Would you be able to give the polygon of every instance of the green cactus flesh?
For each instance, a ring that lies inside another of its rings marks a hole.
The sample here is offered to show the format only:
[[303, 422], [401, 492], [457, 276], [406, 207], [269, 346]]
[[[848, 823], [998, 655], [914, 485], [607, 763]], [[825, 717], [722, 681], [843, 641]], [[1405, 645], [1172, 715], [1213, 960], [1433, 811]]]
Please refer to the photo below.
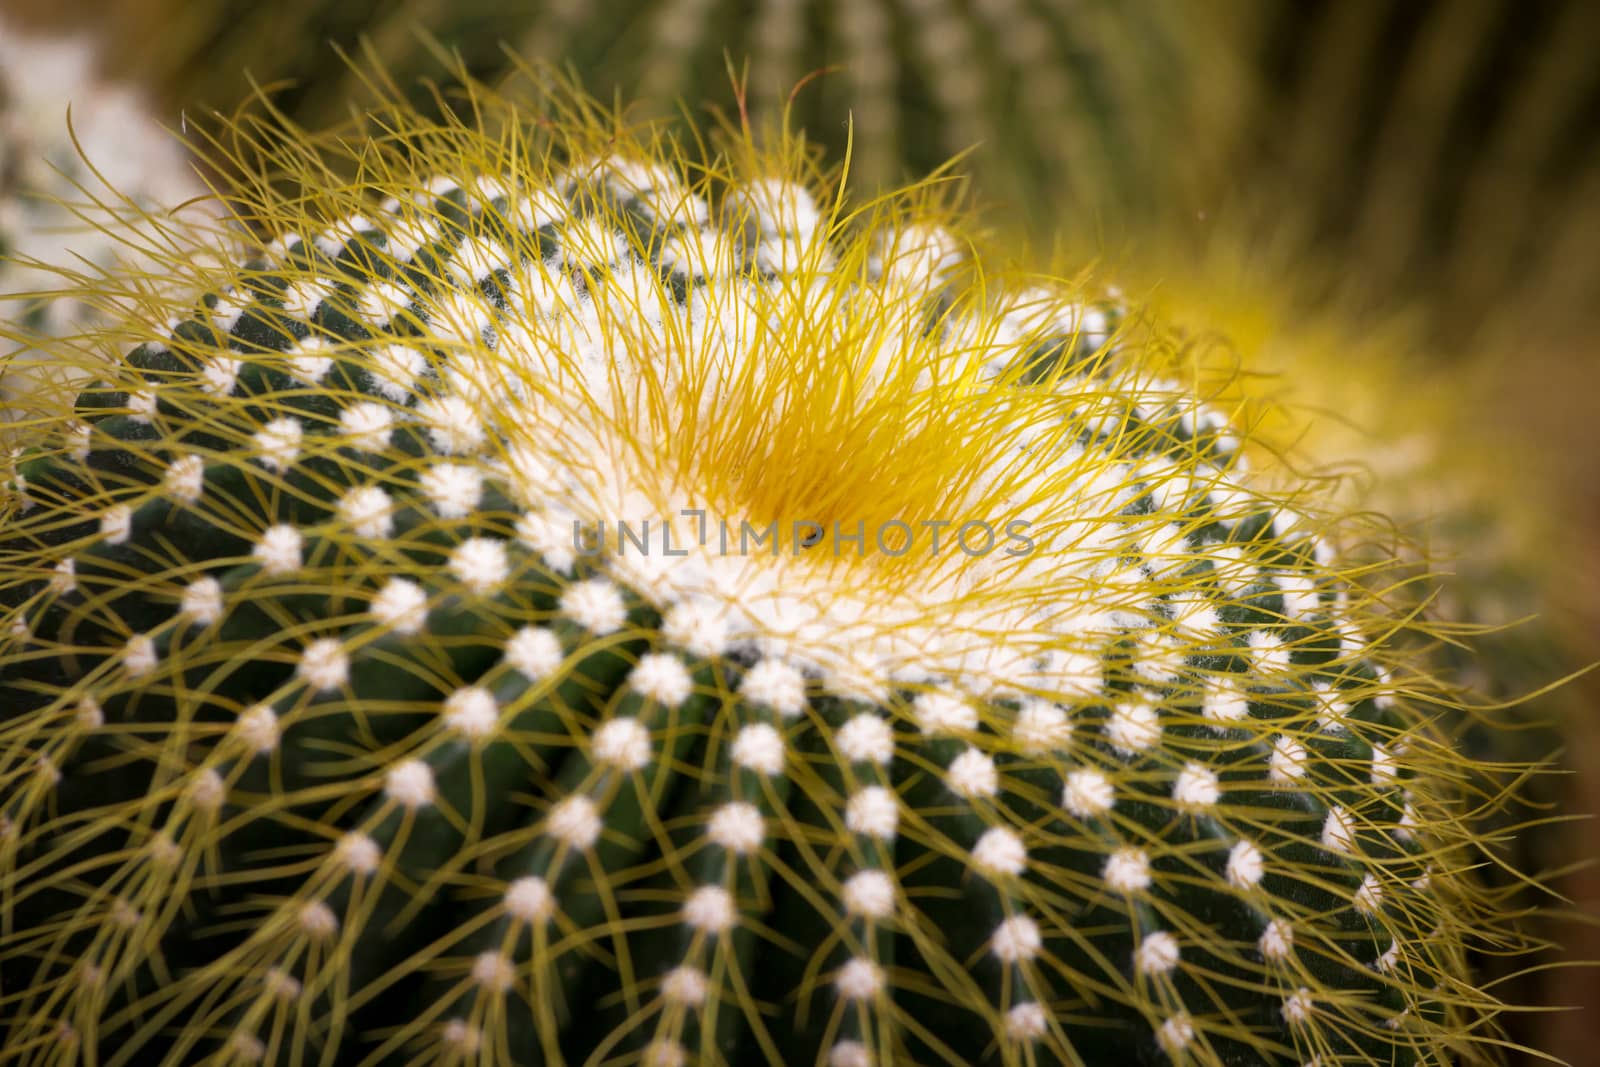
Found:
[[[520, 140], [448, 125], [361, 147], [362, 178], [293, 195], [263, 192], [239, 214], [278, 231], [272, 243], [169, 265], [206, 295], [188, 306], [155, 299], [126, 325], [139, 343], [17, 459], [0, 552], [1, 998], [5, 1063], [515, 1063], [519, 1064], [1438, 1063], [1472, 1055], [1486, 999], [1462, 975], [1474, 902], [1455, 813], [1464, 773], [1432, 731], [1426, 679], [1406, 673], [1404, 627], [1333, 553], [1313, 504], [1256, 490], [1237, 431], [1169, 375], [1182, 356], [1059, 282], [1031, 288], [979, 270], [958, 230], [935, 226], [920, 190], [853, 216], [812, 199], [823, 178], [771, 159], [690, 179], [673, 153], [624, 139], [597, 157], [592, 136], [554, 122]], [[1033, 552], [974, 554], [839, 533], [887, 514], [907, 521], [1028, 520]], [[757, 523], [817, 520], [801, 541], [740, 551], [692, 538], [683, 507]], [[577, 552], [571, 527], [664, 515], [683, 550]]]

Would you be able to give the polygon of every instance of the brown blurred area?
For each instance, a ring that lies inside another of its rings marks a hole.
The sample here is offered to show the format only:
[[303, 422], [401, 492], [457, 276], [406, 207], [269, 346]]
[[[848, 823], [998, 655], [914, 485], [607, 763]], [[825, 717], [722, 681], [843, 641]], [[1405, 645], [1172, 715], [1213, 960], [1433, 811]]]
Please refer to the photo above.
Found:
[[[1577, 533], [1569, 545], [1551, 545], [1552, 565], [1562, 573], [1551, 584], [1559, 591], [1545, 609], [1556, 627], [1572, 632], [1572, 648], [1563, 667], [1580, 670], [1600, 659], [1600, 359], [1590, 335], [1541, 348], [1502, 370], [1495, 385], [1503, 402], [1499, 433], [1522, 444], [1528, 454], [1550, 456], [1560, 475], [1555, 484], [1561, 516]], [[1562, 811], [1578, 820], [1552, 866], [1576, 866], [1553, 886], [1577, 915], [1572, 921], [1554, 924], [1546, 934], [1560, 945], [1550, 960], [1557, 968], [1536, 982], [1544, 1003], [1564, 1010], [1524, 1017], [1513, 1028], [1527, 1043], [1576, 1067], [1600, 1062], [1600, 922], [1600, 772], [1600, 670], [1592, 670], [1542, 703], [1559, 720]]]
[[[1255, 121], [1233, 130], [1232, 163], [1193, 202], [1219, 208], [1209, 224], [1267, 235], [1295, 192], [1306, 244], [1346, 276], [1354, 315], [1402, 302], [1423, 304], [1436, 356], [1416, 377], [1451, 373], [1454, 352], [1475, 352], [1477, 412], [1463, 422], [1522, 464], [1554, 536], [1538, 562], [1546, 577], [1542, 625], [1564, 642], [1548, 680], [1600, 660], [1600, 58], [1600, 3], [1508, 0], [1255, 2], [1223, 2], [1229, 20], [1257, 28], [1241, 55], [1259, 62], [1261, 83], [1279, 94]], [[1580, 917], [1542, 931], [1560, 944], [1546, 973], [1507, 983], [1506, 990], [1572, 1009], [1511, 1017], [1513, 1037], [1578, 1067], [1600, 1062], [1600, 969], [1585, 962], [1600, 961], [1600, 820], [1586, 817], [1600, 811], [1600, 671], [1593, 671], [1538, 702], [1540, 713], [1560, 720], [1562, 778], [1553, 787], [1566, 813], [1583, 818], [1558, 835], [1544, 866], [1568, 871], [1553, 884]], [[0, 0], [0, 13], [14, 24], [48, 32], [91, 31], [103, 40], [106, 73], [151, 86], [165, 122], [177, 125], [181, 108], [230, 108], [250, 90], [236, 51], [216, 53], [218, 22], [201, 16], [151, 32], [173, 0]], [[355, 52], [361, 32], [381, 23], [383, 34], [407, 34], [450, 5], [442, 0], [414, 1], [405, 20], [366, 0], [233, 5], [240, 14], [229, 41], [248, 37], [257, 79], [303, 81], [328, 63], [327, 40]], [[321, 98], [300, 97], [296, 114], [310, 123], [335, 116], [358, 82], [347, 76], [326, 82]], [[485, 55], [492, 54], [497, 21], [484, 16]], [[1454, 37], [1426, 33], [1430, 21], [1449, 23]]]
[[[1574, 912], [1570, 921], [1551, 922], [1543, 933], [1559, 946], [1544, 960], [1557, 968], [1526, 984], [1540, 992], [1538, 1003], [1563, 1009], [1555, 1013], [1523, 1016], [1511, 1028], [1523, 1041], [1574, 1066], [1600, 1062], [1600, 971], [1593, 962], [1600, 959], [1600, 822], [1594, 815], [1600, 811], [1600, 672], [1591, 671], [1534, 705], [1540, 713], [1556, 720], [1561, 753], [1557, 761], [1560, 812], [1577, 820], [1567, 831], [1551, 834], [1560, 844], [1548, 861], [1551, 868], [1572, 868], [1552, 883], [1559, 907]], [[1600, 436], [1595, 401], [1600, 385], [1591, 353], [1581, 353], [1583, 360], [1570, 362], [1554, 357], [1533, 382], [1523, 377], [1505, 384], [1505, 434], [1533, 438], [1535, 454], [1547, 448], [1577, 458], [1576, 464], [1566, 460], [1564, 516], [1578, 533], [1567, 547], [1551, 546], [1565, 575], [1558, 594], [1543, 606], [1545, 624], [1571, 633], [1571, 648], [1561, 666], [1566, 671], [1584, 670], [1600, 655]]]

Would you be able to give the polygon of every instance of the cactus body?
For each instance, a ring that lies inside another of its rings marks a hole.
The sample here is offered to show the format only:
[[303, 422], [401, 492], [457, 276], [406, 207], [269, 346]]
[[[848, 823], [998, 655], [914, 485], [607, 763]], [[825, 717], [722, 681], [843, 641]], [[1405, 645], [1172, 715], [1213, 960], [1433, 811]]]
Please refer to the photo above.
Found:
[[1488, 997], [1462, 978], [1462, 948], [1478, 916], [1457, 813], [1467, 774], [1431, 727], [1432, 685], [1406, 668], [1406, 625], [1329, 552], [1314, 498], [1267, 493], [1241, 458], [1239, 432], [1184, 384], [1184, 356], [1061, 283], [979, 268], [970, 240], [917, 190], [848, 215], [801, 164], [736, 143], [734, 159], [695, 179], [674, 151], [547, 104], [536, 123], [485, 97], [482, 128], [381, 115], [383, 139], [330, 141], [361, 173], [335, 186], [294, 141], [303, 189], [246, 193], [240, 217], [272, 228], [272, 241], [166, 266], [205, 295], [193, 305], [154, 299], [123, 327], [136, 346], [17, 462], [0, 563], [4, 832], [0, 839], [0, 977], [12, 1022], [0, 1061], [23, 1063], [974, 1063], [1438, 1063], [1475, 1055]]

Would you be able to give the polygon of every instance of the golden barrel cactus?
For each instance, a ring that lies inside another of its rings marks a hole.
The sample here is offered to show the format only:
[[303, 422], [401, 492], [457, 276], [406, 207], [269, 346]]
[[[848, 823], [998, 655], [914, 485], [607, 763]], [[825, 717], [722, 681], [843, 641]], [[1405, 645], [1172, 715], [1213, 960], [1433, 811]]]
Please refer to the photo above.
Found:
[[164, 258], [137, 309], [91, 338], [53, 347], [60, 369], [93, 368], [71, 412], [36, 412], [10, 472], [0, 551], [0, 983], [6, 1063], [942, 1064], [1437, 1064], [1493, 1058], [1495, 1000], [1469, 977], [1467, 948], [1512, 936], [1471, 869], [1481, 858], [1469, 821], [1490, 788], [1440, 724], [1454, 697], [1416, 651], [1429, 638], [1377, 564], [1339, 548], [1383, 531], [1335, 511], [1313, 478], [1286, 484], [1177, 335], [1089, 286], [1006, 263], [929, 185], [855, 205], [793, 139], [762, 148], [733, 128], [707, 161], [558, 89], [509, 99], [476, 88], [464, 116], [430, 121], [399, 105], [321, 138], [243, 130], [267, 164], [231, 201], [238, 222]]

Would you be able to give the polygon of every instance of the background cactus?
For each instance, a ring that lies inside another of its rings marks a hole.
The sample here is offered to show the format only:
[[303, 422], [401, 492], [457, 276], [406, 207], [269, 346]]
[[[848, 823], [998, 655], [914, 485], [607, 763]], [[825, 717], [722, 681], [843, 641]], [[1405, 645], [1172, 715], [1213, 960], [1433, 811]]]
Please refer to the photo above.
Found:
[[152, 293], [126, 320], [58, 356], [72, 366], [132, 346], [68, 417], [40, 418], [14, 472], [1, 561], [4, 831], [0, 838], [0, 975], [12, 1025], [0, 1057], [19, 1063], [353, 1062], [930, 1063], [1439, 1063], [1492, 1058], [1494, 999], [1466, 976], [1467, 945], [1516, 941], [1469, 869], [1481, 857], [1467, 818], [1498, 795], [1436, 725], [1453, 695], [1418, 667], [1427, 637], [1382, 568], [1335, 550], [1371, 525], [1331, 513], [1315, 481], [1260, 469], [1192, 345], [1074, 283], [997, 263], [931, 186], [853, 208], [795, 141], [760, 149], [737, 129], [706, 169], [565, 94], [514, 103], [478, 90], [469, 124], [392, 109], [321, 140], [253, 134], [269, 165], [237, 194], [238, 218], [262, 235], [200, 243], [158, 267], [205, 297], [187, 305]]
[[[794, 124], [839, 160], [850, 146], [850, 182], [863, 194], [882, 191], [973, 151], [961, 168], [981, 179], [988, 199], [1019, 219], [1090, 221], [1098, 211], [1124, 218], [1182, 179], [1198, 179], [1216, 165], [1221, 138], [1195, 136], [1174, 152], [1174, 140], [1194, 125], [1216, 130], [1233, 112], [1245, 83], [1242, 49], [1224, 36], [1224, 20], [1176, 6], [1054, 0], [874, 0], [827, 4], [818, 0], [645, 0], [466, 2], [350, 0], [334, 5], [298, 0], [270, 8], [237, 0], [200, 5], [171, 0], [58, 0], [48, 11], [78, 10], [77, 21], [108, 23], [125, 72], [164, 88], [168, 99], [195, 112], [233, 108], [255, 81], [270, 85], [283, 114], [313, 128], [341, 118], [363, 89], [361, 77], [332, 56], [330, 44], [355, 55], [367, 47], [421, 111], [435, 106], [423, 81], [440, 75], [439, 46], [456, 54], [466, 72], [490, 82], [513, 70], [516, 55], [568, 66], [602, 99], [617, 95], [651, 118], [678, 117], [681, 105], [744, 108], [757, 124], [776, 123], [790, 107]], [[748, 76], [742, 103], [730, 89], [729, 62]]]
[[1522, 327], [1587, 317], [1598, 280], [1585, 247], [1595, 224], [1594, 82], [1588, 53], [1600, 27], [1592, 4], [1561, 0], [1531, 6], [1511, 0], [1328, 3], [1239, 0], [1210, 5], [1118, 4], [1061, 0], [878, 0], [852, 5], [809, 0], [506, 3], [354, 0], [333, 6], [300, 0], [270, 7], [234, 0], [202, 5], [165, 0], [10, 0], [11, 6], [75, 27], [102, 26], [121, 72], [160, 89], [173, 109], [232, 108], [257, 78], [292, 118], [318, 126], [342, 116], [361, 85], [326, 46], [357, 52], [362, 36], [419, 106], [433, 103], [418, 79], [439, 74], [419, 26], [459, 53], [468, 70], [491, 80], [512, 67], [507, 52], [570, 64], [602, 98], [619, 91], [637, 107], [672, 115], [679, 100], [733, 106], [723, 56], [750, 68], [750, 107], [760, 119], [774, 119], [799, 81], [820, 71], [794, 98], [810, 137], [841, 157], [847, 113], [857, 125], [852, 172], [863, 192], [926, 171], [976, 147], [962, 169], [977, 174], [1000, 219], [1062, 230], [1098, 255], [1130, 242], [1170, 261], [1178, 242], [1220, 236], [1288, 251], [1297, 277], [1319, 264], [1361, 310], [1393, 310], [1399, 296], [1424, 308], [1446, 343], [1433, 354], [1450, 360], [1482, 324], [1514, 304]]
[[[62, 288], [61, 271], [107, 269], [122, 261], [137, 270], [141, 245], [179, 222], [163, 211], [194, 201], [206, 191], [189, 166], [188, 154], [150, 117], [137, 91], [96, 77], [94, 41], [82, 36], [44, 37], [29, 35], [0, 20], [0, 322], [0, 416], [28, 389], [30, 334], [63, 335], [88, 324], [107, 294], [81, 300], [49, 292]], [[191, 204], [184, 216], [204, 214]]]
[[1372, 317], [1408, 312], [1425, 319], [1427, 345], [1409, 354], [1424, 365], [1453, 368], [1497, 357], [1516, 370], [1529, 341], [1549, 343], [1577, 331], [1589, 338], [1600, 275], [1590, 251], [1600, 218], [1595, 195], [1600, 176], [1594, 115], [1600, 91], [1589, 56], [1600, 33], [1600, 9], [1568, 0], [1532, 5], [1506, 0], [1284, 3], [1265, 0], [1217, 6], [1234, 17], [1233, 38], [1254, 75], [1230, 130], [1206, 129], [1229, 143], [1217, 153], [1230, 162], [1212, 187], [1186, 203], [1205, 212], [1188, 230], [1211, 262], [1253, 245], [1267, 273], [1293, 265], [1310, 307], [1337, 307], [1357, 329]]

